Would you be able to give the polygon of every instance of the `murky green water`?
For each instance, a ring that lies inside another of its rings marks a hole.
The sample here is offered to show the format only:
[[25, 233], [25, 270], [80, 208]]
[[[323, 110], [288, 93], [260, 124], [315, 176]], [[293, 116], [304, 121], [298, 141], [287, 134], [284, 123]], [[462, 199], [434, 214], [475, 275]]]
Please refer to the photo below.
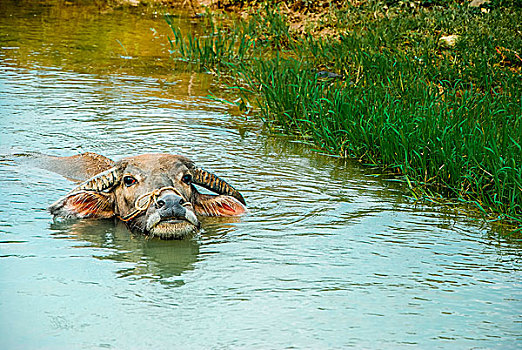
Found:
[[[496, 233], [465, 216], [433, 206], [414, 206], [401, 188], [371, 176], [357, 165], [312, 153], [296, 144], [263, 135], [257, 122], [231, 115], [227, 108], [204, 99], [209, 88], [216, 89], [209, 75], [173, 72], [167, 57], [166, 25], [151, 13], [99, 12], [93, 7], [41, 4], [37, 1], [1, 1], [0, 8], [0, 349], [73, 349], [274, 348], [477, 348], [516, 349], [522, 347], [522, 315], [521, 246], [498, 238]], [[82, 222], [72, 225], [53, 223], [45, 208], [73, 185], [56, 174], [20, 163], [12, 154], [31, 150], [61, 156], [88, 150], [116, 158], [147, 152], [167, 152], [187, 155], [204, 167], [222, 176], [243, 192], [251, 212], [239, 220], [205, 219], [202, 235], [183, 241], [147, 240], [112, 222]], [[196, 26], [185, 19], [183, 26]]]

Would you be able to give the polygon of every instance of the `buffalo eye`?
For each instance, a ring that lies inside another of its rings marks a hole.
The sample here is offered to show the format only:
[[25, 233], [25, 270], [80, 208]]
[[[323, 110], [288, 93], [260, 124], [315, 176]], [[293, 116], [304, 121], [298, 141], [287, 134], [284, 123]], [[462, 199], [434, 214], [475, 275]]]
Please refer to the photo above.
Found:
[[123, 178], [123, 182], [126, 187], [129, 187], [137, 183], [137, 181], [134, 177], [130, 176], [124, 176]]
[[181, 180], [186, 184], [190, 184], [192, 180], [192, 176], [189, 174], [185, 174], [182, 178]]

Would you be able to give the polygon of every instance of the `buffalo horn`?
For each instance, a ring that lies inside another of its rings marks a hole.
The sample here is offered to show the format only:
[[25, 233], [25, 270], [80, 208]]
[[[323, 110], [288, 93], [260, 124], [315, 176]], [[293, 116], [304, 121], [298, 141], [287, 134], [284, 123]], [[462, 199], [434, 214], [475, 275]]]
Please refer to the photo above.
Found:
[[242, 204], [246, 205], [245, 201], [243, 197], [239, 192], [226, 182], [215, 175], [204, 170], [199, 168], [196, 168], [193, 173], [193, 183], [199, 185], [216, 193], [220, 194], [229, 195], [239, 200]]
[[122, 176], [121, 171], [117, 166], [112, 168], [98, 174], [90, 179], [84, 182], [74, 189], [72, 192], [83, 191], [90, 191], [101, 192], [111, 188], [118, 184]]

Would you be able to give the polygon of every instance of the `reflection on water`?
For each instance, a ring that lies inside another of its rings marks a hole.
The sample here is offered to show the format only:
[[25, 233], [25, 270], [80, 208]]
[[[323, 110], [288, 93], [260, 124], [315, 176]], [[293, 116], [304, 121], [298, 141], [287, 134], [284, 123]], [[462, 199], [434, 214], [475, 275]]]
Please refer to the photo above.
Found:
[[[111, 220], [101, 220], [97, 221], [78, 221], [73, 224], [54, 223], [51, 227], [52, 237], [78, 240], [80, 244], [75, 247], [92, 249], [99, 248], [100, 254], [94, 254], [94, 258], [112, 260], [118, 263], [129, 263], [116, 272], [119, 277], [130, 277], [154, 279], [166, 284], [175, 276], [181, 276], [183, 272], [193, 269], [193, 264], [198, 260], [199, 246], [198, 242], [194, 240], [170, 241], [165, 242], [155, 239], [149, 239], [143, 236], [130, 233], [124, 224], [115, 222]], [[174, 279], [175, 285], [179, 285], [184, 282], [179, 279]]]
[[[106, 83], [111, 84], [113, 78], [133, 80], [138, 76], [146, 82], [146, 86], [136, 87], [142, 91], [144, 97], [148, 95], [175, 98], [169, 104], [181, 103], [186, 108], [200, 109], [201, 96], [208, 96], [208, 90], [214, 88], [211, 75], [184, 71], [182, 63], [170, 60], [168, 51], [170, 47], [167, 39], [170, 29], [162, 18], [169, 9], [153, 11], [141, 8], [131, 12], [111, 11], [97, 6], [102, 3], [86, 1], [80, 6], [73, 6], [68, 2], [48, 0], [3, 0], [0, 4], [0, 25], [2, 50], [0, 56], [5, 65], [9, 66], [13, 64], [38, 70], [43, 67], [49, 68], [52, 74], [68, 74], [62, 70], [72, 70], [76, 72], [97, 75], [88, 78], [97, 80], [102, 84]], [[185, 30], [196, 30], [199, 22], [195, 22], [179, 19], [178, 24]], [[75, 89], [65, 76], [62, 83], [63, 88]], [[45, 78], [47, 73], [38, 71], [37, 77]], [[44, 91], [49, 86], [35, 82]], [[154, 84], [155, 88], [151, 90], [149, 84]], [[183, 69], [175, 72], [175, 67]], [[180, 97], [184, 101], [175, 101]]]
[[[1, 1], [0, 14], [0, 349], [36, 348], [254, 348], [484, 348], [519, 349], [522, 343], [521, 243], [499, 236], [493, 227], [482, 225], [470, 215], [426, 204], [414, 205], [401, 185], [376, 177], [357, 163], [317, 154], [298, 143], [264, 135], [258, 121], [231, 116], [227, 108], [204, 99], [208, 88], [216, 89], [208, 75], [173, 71], [165, 53], [165, 23], [151, 13], [89, 10], [89, 5], [67, 6], [65, 2]], [[242, 190], [250, 211], [240, 219], [204, 218], [202, 235], [183, 241], [160, 241], [129, 233], [123, 225], [110, 221], [53, 222], [45, 208], [73, 187], [72, 183], [13, 154], [35, 152], [56, 155], [70, 155], [89, 150], [116, 159], [146, 152], [182, 153]], [[196, 25], [180, 17], [180, 23], [186, 27]]]

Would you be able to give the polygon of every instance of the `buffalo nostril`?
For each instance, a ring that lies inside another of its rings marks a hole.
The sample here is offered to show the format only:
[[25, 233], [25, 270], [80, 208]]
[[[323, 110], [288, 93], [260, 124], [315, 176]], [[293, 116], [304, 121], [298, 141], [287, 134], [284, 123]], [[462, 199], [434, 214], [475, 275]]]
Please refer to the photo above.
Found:
[[160, 199], [161, 200], [157, 200], [155, 204], [156, 208], [159, 209], [165, 206], [165, 204], [166, 204], [164, 200]]

